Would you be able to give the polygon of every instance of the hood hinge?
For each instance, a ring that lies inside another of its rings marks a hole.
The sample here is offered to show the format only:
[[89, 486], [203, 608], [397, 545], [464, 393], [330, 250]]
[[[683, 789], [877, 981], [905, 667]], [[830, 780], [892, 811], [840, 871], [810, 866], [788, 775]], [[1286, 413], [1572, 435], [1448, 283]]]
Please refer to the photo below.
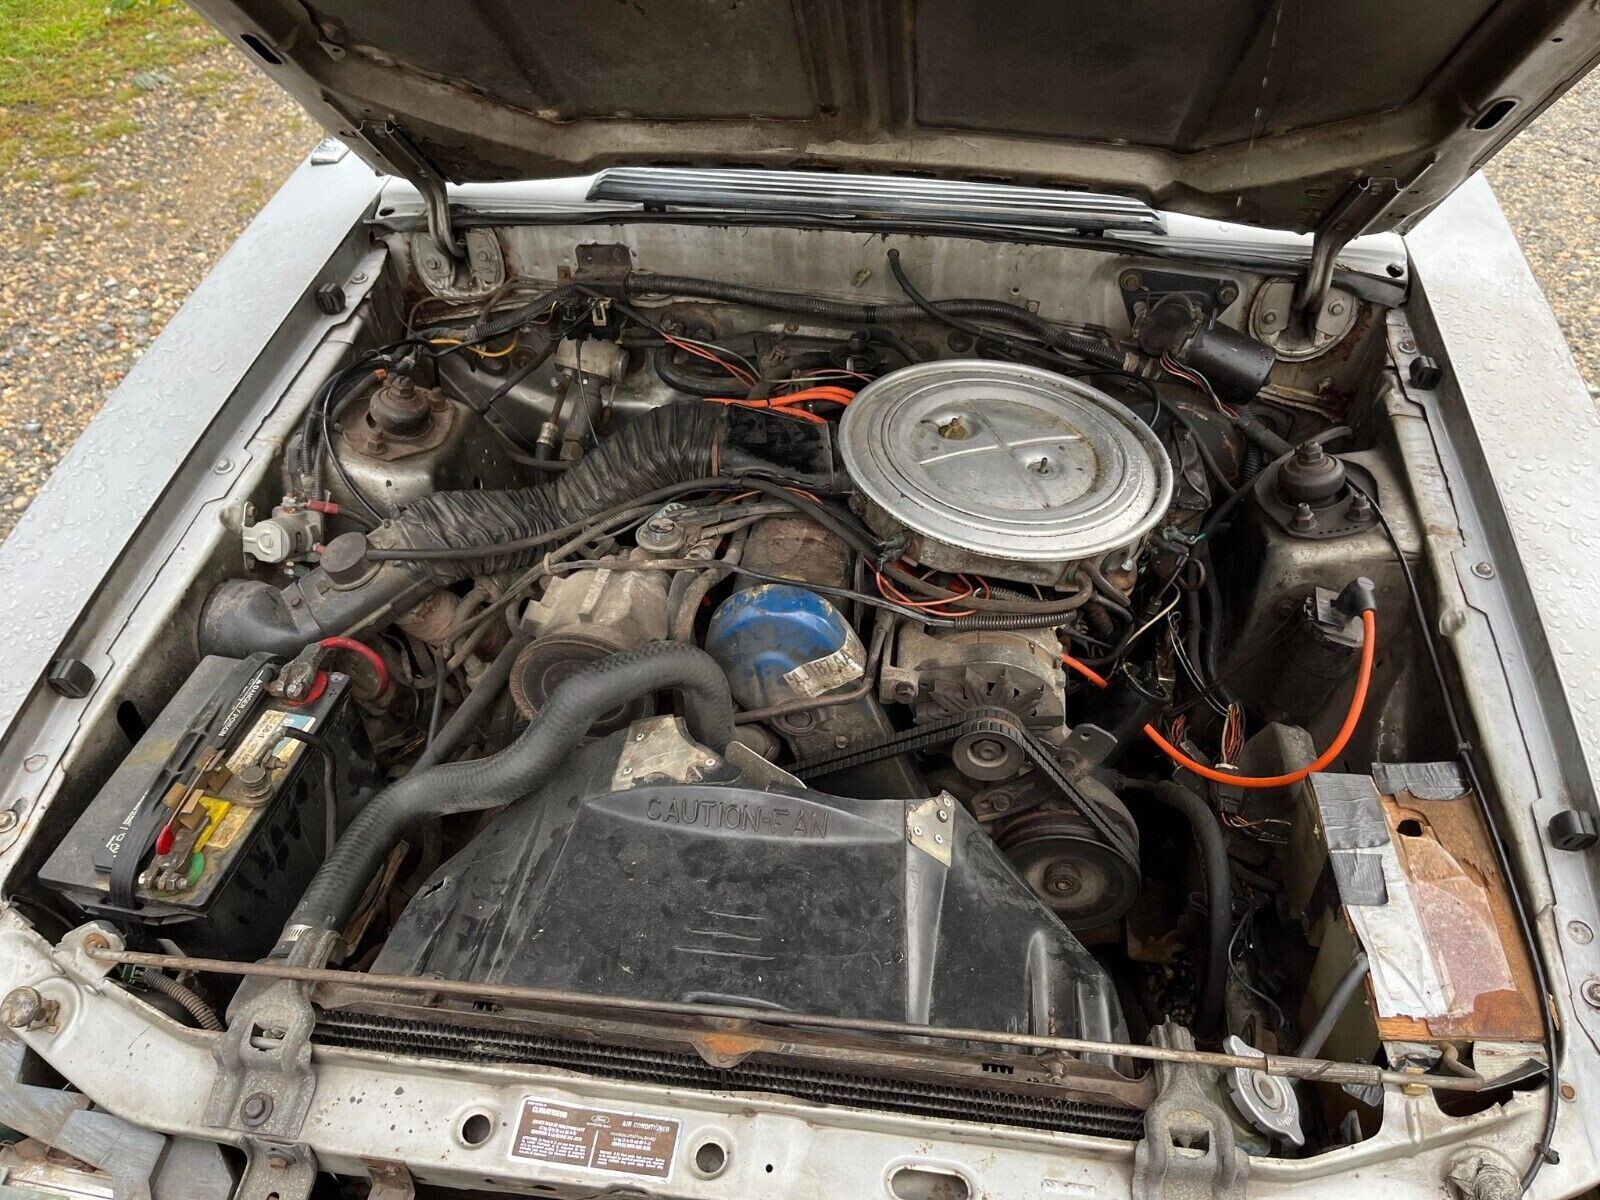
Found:
[[1384, 212], [1402, 189], [1400, 182], [1392, 178], [1364, 178], [1352, 184], [1313, 232], [1312, 252], [1305, 276], [1297, 285], [1291, 309], [1291, 321], [1297, 321], [1310, 340], [1315, 342], [1317, 325], [1328, 295], [1338, 254], [1347, 244], [1367, 230]]
[[395, 168], [396, 172], [418, 189], [426, 205], [429, 231], [436, 245], [453, 259], [460, 260], [465, 257], [465, 249], [454, 231], [445, 180], [421, 152], [402, 128], [391, 122], [364, 122], [357, 127], [360, 135]]

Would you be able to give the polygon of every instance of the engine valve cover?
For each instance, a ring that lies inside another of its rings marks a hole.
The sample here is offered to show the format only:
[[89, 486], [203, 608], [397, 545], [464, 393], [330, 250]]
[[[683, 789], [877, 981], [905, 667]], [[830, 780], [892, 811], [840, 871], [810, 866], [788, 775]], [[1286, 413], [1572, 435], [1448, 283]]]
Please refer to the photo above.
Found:
[[912, 534], [907, 556], [926, 566], [949, 571], [976, 571], [1048, 585], [1063, 581], [1074, 563], [1134, 543], [1157, 524], [1171, 500], [1174, 479], [1170, 460], [1155, 435], [1125, 407], [1085, 383], [1027, 365], [978, 360], [922, 363], [890, 374], [861, 390], [841, 419], [840, 452], [853, 481], [867, 501], [867, 520], [880, 535]]

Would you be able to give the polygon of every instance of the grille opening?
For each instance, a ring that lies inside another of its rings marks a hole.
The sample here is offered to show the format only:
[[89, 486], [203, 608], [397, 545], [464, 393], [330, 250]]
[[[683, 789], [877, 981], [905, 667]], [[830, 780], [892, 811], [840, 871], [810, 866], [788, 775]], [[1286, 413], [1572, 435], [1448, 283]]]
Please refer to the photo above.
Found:
[[992, 1090], [979, 1083], [939, 1082], [848, 1074], [805, 1065], [747, 1059], [731, 1069], [712, 1067], [695, 1053], [563, 1039], [543, 1034], [438, 1024], [350, 1011], [324, 1012], [312, 1037], [316, 1045], [393, 1053], [400, 1046], [408, 1056], [454, 1062], [507, 1063], [561, 1067], [602, 1078], [721, 1091], [758, 1091], [853, 1107], [1137, 1141], [1143, 1136], [1143, 1112], [1116, 1106]]

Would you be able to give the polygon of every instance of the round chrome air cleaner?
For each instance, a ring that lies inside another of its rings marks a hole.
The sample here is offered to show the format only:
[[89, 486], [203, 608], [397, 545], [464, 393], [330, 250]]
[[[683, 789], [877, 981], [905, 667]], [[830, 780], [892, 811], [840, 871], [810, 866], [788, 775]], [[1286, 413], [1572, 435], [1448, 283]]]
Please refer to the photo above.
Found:
[[911, 534], [906, 558], [947, 571], [981, 571], [1041, 583], [1061, 583], [1074, 563], [1136, 542], [1160, 520], [1170, 501], [1174, 483], [1171, 462], [1156, 436], [1129, 410], [1087, 384], [1032, 366], [976, 360], [955, 360], [914, 365], [871, 383], [856, 396], [840, 422], [840, 446], [844, 464], [867, 503], [866, 519], [882, 537], [904, 530]]

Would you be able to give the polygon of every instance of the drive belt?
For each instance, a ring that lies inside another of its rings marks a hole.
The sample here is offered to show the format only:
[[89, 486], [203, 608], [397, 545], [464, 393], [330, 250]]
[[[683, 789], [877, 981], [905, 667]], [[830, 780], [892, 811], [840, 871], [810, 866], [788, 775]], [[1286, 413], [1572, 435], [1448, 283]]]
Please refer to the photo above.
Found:
[[972, 709], [962, 716], [941, 722], [918, 725], [910, 730], [851, 748], [800, 760], [790, 769], [793, 775], [808, 781], [902, 755], [940, 750], [971, 734], [997, 738], [1012, 745], [1096, 831], [1105, 844], [1132, 862], [1138, 862], [1138, 848], [1126, 829], [1092, 798], [1084, 793], [1074, 778], [1047, 746], [1007, 709], [989, 707]]

